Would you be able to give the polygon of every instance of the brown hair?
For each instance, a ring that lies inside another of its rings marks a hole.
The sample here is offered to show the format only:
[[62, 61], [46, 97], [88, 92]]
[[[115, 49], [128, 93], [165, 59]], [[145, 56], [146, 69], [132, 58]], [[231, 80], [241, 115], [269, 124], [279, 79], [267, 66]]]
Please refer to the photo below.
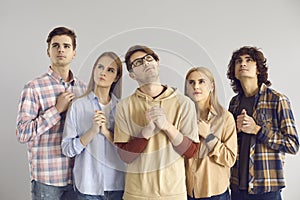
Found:
[[152, 50], [148, 47], [141, 45], [135, 45], [131, 47], [130, 47], [127, 52], [125, 56], [125, 60], [126, 66], [128, 71], [131, 71], [132, 69], [132, 64], [130, 62], [130, 58], [135, 52], [140, 51], [147, 53], [145, 54], [149, 54], [157, 61], [159, 61], [159, 58], [157, 54]]
[[107, 56], [113, 59], [113, 62], [115, 62], [117, 66], [117, 76], [118, 80], [117, 81], [112, 83], [109, 94], [113, 93], [117, 98], [121, 98], [122, 90], [122, 76], [123, 72], [122, 67], [122, 63], [119, 57], [113, 52], [104, 52], [98, 57], [94, 64], [90, 78], [88, 86], [86, 92], [81, 96], [85, 96], [87, 95], [92, 91], [93, 91], [95, 86], [94, 75], [94, 70], [97, 65], [98, 62], [102, 57]]
[[257, 73], [258, 81], [258, 86], [260, 87], [263, 83], [269, 86], [271, 85], [271, 83], [268, 79], [268, 68], [266, 63], [267, 59], [266, 59], [261, 51], [257, 48], [255, 47], [245, 46], [233, 52], [233, 54], [230, 61], [228, 65], [227, 76], [229, 80], [230, 78], [232, 88], [235, 93], [243, 93], [243, 90], [240, 82], [235, 76], [235, 61], [241, 57], [239, 56], [248, 55], [256, 62], [257, 66], [257, 70], [258, 74]]
[[61, 35], [65, 35], [69, 36], [72, 40], [73, 51], [74, 50], [76, 49], [76, 35], [74, 31], [68, 28], [64, 27], [56, 27], [58, 28], [54, 28], [49, 34], [46, 41], [48, 44], [48, 48], [49, 48], [51, 41], [51, 40], [54, 36]]

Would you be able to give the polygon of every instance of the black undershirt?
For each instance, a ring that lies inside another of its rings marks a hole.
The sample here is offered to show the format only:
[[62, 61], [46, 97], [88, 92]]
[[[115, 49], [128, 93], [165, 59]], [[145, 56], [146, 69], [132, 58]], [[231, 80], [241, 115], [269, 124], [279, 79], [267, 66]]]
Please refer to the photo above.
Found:
[[[249, 166], [250, 142], [252, 137], [256, 137], [253, 135], [242, 132], [241, 131], [238, 135], [239, 141], [239, 189], [242, 190], [246, 190], [248, 189], [249, 175]], [[238, 110], [239, 115], [242, 111], [242, 108], [246, 110], [248, 116], [252, 116], [254, 109], [254, 104], [255, 96], [247, 97], [243, 95], [241, 98], [241, 101]]]
[[165, 86], [163, 86], [163, 90], [157, 95], [151, 98], [155, 99], [156, 98], [166, 91], [167, 87]]

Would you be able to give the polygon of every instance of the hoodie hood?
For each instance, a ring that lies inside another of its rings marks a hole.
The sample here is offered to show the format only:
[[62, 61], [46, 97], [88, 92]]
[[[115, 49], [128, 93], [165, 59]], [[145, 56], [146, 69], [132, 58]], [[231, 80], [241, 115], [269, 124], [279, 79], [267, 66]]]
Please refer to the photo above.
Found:
[[177, 88], [170, 87], [166, 85], [162, 85], [166, 88], [164, 92], [154, 99], [154, 98], [142, 92], [139, 88], [137, 89], [136, 90], [134, 94], [135, 95], [140, 98], [151, 101], [162, 101], [167, 100], [176, 96], [178, 92], [177, 93]]
[[141, 99], [142, 102], [146, 102], [146, 105], [151, 106], [147, 108], [149, 108], [156, 105], [156, 106], [163, 107], [164, 101], [169, 100], [177, 96], [178, 93], [177, 88], [170, 87], [166, 85], [161, 85], [164, 86], [166, 88], [163, 93], [162, 93], [158, 96], [155, 98], [152, 97], [147, 94], [143, 93], [139, 88], [137, 88], [134, 94], [134, 95], [140, 99]]

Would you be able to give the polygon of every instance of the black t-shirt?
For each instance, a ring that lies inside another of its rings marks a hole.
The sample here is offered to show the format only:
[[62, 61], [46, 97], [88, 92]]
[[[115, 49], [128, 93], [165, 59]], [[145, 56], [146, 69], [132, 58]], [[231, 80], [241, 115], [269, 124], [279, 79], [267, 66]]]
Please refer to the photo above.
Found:
[[[243, 132], [239, 132], [238, 134], [239, 142], [239, 187], [240, 190], [246, 190], [248, 189], [249, 175], [249, 158], [250, 142], [252, 137], [255, 137], [255, 135], [248, 134]], [[255, 96], [247, 97], [243, 95], [241, 98], [241, 101], [238, 109], [238, 113], [241, 113], [243, 109], [245, 109], [247, 113], [247, 115], [252, 116], [254, 110], [254, 106]]]

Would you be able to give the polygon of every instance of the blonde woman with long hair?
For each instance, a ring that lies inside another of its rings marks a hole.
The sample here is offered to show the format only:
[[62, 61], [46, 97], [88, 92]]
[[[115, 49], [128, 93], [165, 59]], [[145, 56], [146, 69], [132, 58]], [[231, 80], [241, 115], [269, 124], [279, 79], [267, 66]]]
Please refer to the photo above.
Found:
[[237, 138], [234, 117], [220, 105], [217, 96], [215, 80], [213, 75], [206, 67], [195, 67], [190, 69], [186, 75], [185, 82], [185, 95], [191, 98], [195, 104], [197, 112], [198, 120], [198, 131], [200, 142], [198, 153], [192, 158], [186, 160], [187, 191], [189, 200], [202, 200], [206, 199], [221, 200], [230, 200], [229, 190], [230, 170], [236, 160], [237, 150]]

